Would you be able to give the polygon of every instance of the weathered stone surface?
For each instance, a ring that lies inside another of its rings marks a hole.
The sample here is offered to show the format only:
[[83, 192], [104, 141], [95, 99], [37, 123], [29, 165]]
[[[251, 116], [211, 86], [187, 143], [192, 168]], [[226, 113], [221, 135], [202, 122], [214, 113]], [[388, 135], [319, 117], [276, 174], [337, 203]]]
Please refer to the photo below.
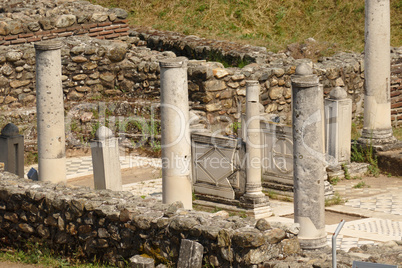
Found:
[[268, 230], [268, 231], [264, 233], [264, 235], [268, 243], [273, 244], [275, 244], [281, 241], [286, 238], [286, 233], [284, 230], [277, 228], [273, 228], [275, 229]]
[[21, 223], [23, 224], [19, 224], [18, 226], [20, 230], [26, 233], [34, 233], [35, 231], [35, 229], [33, 227], [26, 223]]
[[39, 22], [29, 22], [27, 25], [28, 29], [33, 32], [39, 31], [41, 28], [39, 27], [41, 27]]
[[74, 76], [71, 78], [75, 81], [79, 81], [84, 80], [88, 77], [87, 76], [86, 74], [79, 74]]
[[206, 92], [207, 91], [218, 91], [222, 90], [226, 88], [226, 85], [224, 81], [220, 80], [208, 80], [210, 81], [203, 82], [203, 86]]
[[19, 51], [10, 51], [6, 53], [6, 60], [11, 62], [15, 62], [21, 59], [23, 55], [23, 53]]
[[8, 95], [8, 96], [5, 97], [4, 102], [5, 104], [9, 104], [14, 102], [18, 100], [18, 99]]
[[235, 82], [231, 82], [227, 83], [227, 86], [234, 89], [238, 88], [240, 86], [239, 83]]
[[41, 18], [39, 21], [39, 23], [42, 29], [45, 30], [50, 30], [54, 28], [54, 24], [55, 24], [54, 18]]
[[91, 62], [88, 62], [82, 65], [82, 69], [87, 71], [88, 70], [92, 70], [97, 68], [99, 66], [95, 63]]
[[105, 72], [107, 73], [103, 73], [100, 75], [100, 79], [107, 82], [111, 82], [115, 79], [115, 75], [109, 72]]
[[207, 111], [210, 112], [218, 111], [222, 109], [222, 104], [220, 103], [211, 103], [213, 104], [208, 104], [205, 106]]
[[78, 86], [80, 87], [76, 87], [75, 90], [78, 92], [83, 93], [91, 91], [91, 88], [86, 86]]
[[11, 69], [11, 66], [7, 64], [5, 65], [1, 68], [1, 73], [6, 76], [10, 76], [14, 71], [12, 67]]
[[3, 21], [0, 21], [0, 35], [8, 35], [10, 31], [7, 23]]
[[215, 68], [217, 69], [213, 69], [213, 73], [216, 78], [220, 79], [230, 74], [229, 73], [227, 70], [219, 68]]
[[264, 219], [259, 219], [257, 222], [255, 227], [259, 230], [261, 231], [265, 231], [271, 229], [271, 225]]
[[76, 56], [72, 58], [73, 63], [74, 62], [79, 63], [87, 62], [88, 60], [86, 57], [82, 56]]
[[130, 267], [135, 268], [153, 268], [155, 267], [154, 264], [155, 263], [153, 259], [152, 258], [144, 257], [143, 257], [139, 255], [135, 255], [129, 259], [130, 263]]
[[281, 87], [273, 87], [269, 89], [269, 97], [273, 100], [275, 100], [281, 98], [283, 95], [283, 88]]
[[182, 239], [181, 243], [179, 256], [178, 263], [178, 267], [187, 268], [201, 268], [202, 266], [203, 252], [204, 248], [200, 243], [193, 241], [185, 239]]
[[9, 83], [8, 79], [5, 77], [1, 75], [0, 76], [0, 87], [6, 87]]
[[61, 15], [57, 20], [55, 24], [55, 26], [59, 28], [63, 28], [71, 26], [76, 22], [76, 16], [71, 14], [67, 15]]
[[112, 49], [108, 51], [107, 55], [109, 59], [113, 62], [119, 62], [123, 60], [124, 59], [127, 52], [126, 48], [122, 46], [116, 46], [112, 48]]
[[103, 22], [107, 20], [108, 18], [108, 14], [106, 13], [97, 13], [99, 12], [92, 14], [92, 21], [97, 22]]
[[257, 247], [262, 245], [265, 243], [265, 239], [261, 232], [257, 232], [256, 229], [248, 228], [243, 228], [236, 230], [233, 235], [233, 243], [239, 246], [246, 247]]
[[8, 22], [8, 28], [11, 34], [16, 35], [24, 32], [24, 28], [22, 23], [21, 22], [16, 20], [13, 20]]

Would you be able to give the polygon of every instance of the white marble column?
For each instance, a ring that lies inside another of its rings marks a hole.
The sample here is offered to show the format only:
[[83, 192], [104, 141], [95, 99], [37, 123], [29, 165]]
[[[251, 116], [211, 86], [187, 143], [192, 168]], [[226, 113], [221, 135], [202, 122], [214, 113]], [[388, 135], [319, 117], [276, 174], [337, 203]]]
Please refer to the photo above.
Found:
[[246, 181], [245, 194], [240, 199], [242, 207], [254, 210], [258, 208], [261, 211], [255, 211], [253, 214], [255, 218], [266, 217], [272, 215], [268, 197], [262, 193], [262, 185], [261, 180], [262, 172], [261, 165], [262, 167], [261, 151], [262, 149], [261, 138], [259, 102], [260, 86], [258, 81], [246, 81], [246, 116], [244, 124], [246, 131]]
[[48, 181], [56, 183], [61, 182], [66, 182], [65, 141], [64, 108], [61, 74], [61, 43], [53, 41], [42, 41], [34, 44], [36, 52], [36, 83], [37, 105], [37, 121], [38, 143], [38, 172], [40, 181]]
[[187, 77], [187, 66], [188, 60], [184, 57], [165, 59], [160, 62], [161, 74], [161, 137], [162, 159], [162, 195], [163, 203], [168, 204], [178, 201], [181, 201], [186, 209], [192, 209], [192, 184], [190, 175], [191, 163], [191, 151], [189, 121], [188, 86]]
[[321, 84], [320, 86], [318, 76], [313, 74], [311, 67], [306, 64], [301, 64], [296, 69], [296, 73], [292, 77], [292, 108], [294, 173], [294, 221], [300, 224], [300, 231], [298, 238], [303, 249], [314, 249], [324, 247], [326, 243], [324, 195], [325, 160], [324, 147], [324, 114], [323, 91]]
[[364, 109], [364, 126], [360, 141], [364, 143], [382, 144], [391, 142], [395, 140], [392, 133], [391, 118], [390, 85], [390, 0], [365, 0], [365, 62], [364, 66], [365, 72], [365, 86]]

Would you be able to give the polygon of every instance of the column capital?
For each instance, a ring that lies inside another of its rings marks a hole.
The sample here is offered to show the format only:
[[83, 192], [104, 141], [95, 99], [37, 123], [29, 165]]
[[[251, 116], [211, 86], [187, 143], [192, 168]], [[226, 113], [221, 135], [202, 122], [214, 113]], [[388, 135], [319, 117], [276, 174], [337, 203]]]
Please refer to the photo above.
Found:
[[188, 59], [185, 57], [179, 57], [175, 58], [171, 58], [165, 59], [160, 61], [160, 67], [163, 68], [183, 68], [187, 67]]
[[34, 48], [37, 50], [47, 51], [48, 50], [56, 50], [61, 48], [62, 47], [62, 43], [59, 41], [50, 40], [48, 41], [42, 41], [34, 44]]

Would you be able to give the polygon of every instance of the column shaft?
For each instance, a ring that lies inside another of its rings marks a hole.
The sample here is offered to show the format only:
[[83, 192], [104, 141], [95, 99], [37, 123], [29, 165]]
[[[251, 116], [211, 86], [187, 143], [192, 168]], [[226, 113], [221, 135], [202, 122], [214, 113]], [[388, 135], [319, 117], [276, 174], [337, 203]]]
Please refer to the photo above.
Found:
[[362, 134], [362, 141], [371, 142], [374, 144], [383, 143], [393, 138], [392, 134], [391, 119], [390, 86], [390, 4], [389, 0], [366, 0], [365, 5], [365, 87], [364, 110], [364, 126]]
[[312, 249], [324, 247], [326, 243], [324, 204], [324, 178], [325, 174], [324, 153], [324, 122], [323, 91], [317, 76], [312, 74], [312, 70], [307, 64], [302, 64], [296, 68], [296, 73], [292, 78], [292, 104], [293, 108], [292, 115], [293, 128], [294, 168], [294, 219], [296, 223], [300, 223], [300, 232], [298, 237], [302, 248], [307, 249]]
[[172, 203], [177, 201], [181, 201], [186, 209], [192, 209], [192, 186], [190, 174], [191, 162], [191, 150], [189, 124], [188, 83], [187, 85], [187, 59], [183, 57], [166, 59], [160, 62], [161, 72], [161, 132], [162, 162], [162, 173], [163, 203]]
[[38, 142], [38, 158], [39, 180], [43, 181], [62, 182], [66, 182], [65, 147], [64, 108], [61, 75], [61, 43], [50, 41], [35, 43], [36, 55], [36, 81], [37, 103], [37, 120]]

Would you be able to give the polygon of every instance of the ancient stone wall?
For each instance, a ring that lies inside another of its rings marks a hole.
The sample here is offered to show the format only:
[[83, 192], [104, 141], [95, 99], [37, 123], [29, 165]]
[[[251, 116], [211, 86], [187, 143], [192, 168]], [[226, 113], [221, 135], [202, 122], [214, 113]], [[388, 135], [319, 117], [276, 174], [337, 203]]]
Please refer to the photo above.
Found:
[[181, 240], [188, 239], [201, 243], [204, 247], [203, 263], [218, 267], [249, 267], [263, 263], [272, 259], [283, 258], [301, 252], [297, 236], [299, 229], [298, 224], [267, 223], [264, 219], [258, 221], [237, 216], [229, 216], [227, 212], [214, 214], [200, 211], [184, 210], [181, 203], [166, 205], [150, 197], [143, 199], [128, 192], [115, 192], [108, 190], [95, 191], [85, 187], [68, 187], [58, 184], [21, 179], [14, 175], [6, 172], [0, 172], [0, 239], [3, 245], [24, 246], [27, 242], [36, 243], [46, 243], [50, 248], [68, 256], [73, 254], [80, 257], [105, 261], [115, 265], [124, 265], [123, 260], [139, 254], [144, 254], [154, 258], [157, 263], [175, 264], [178, 258]]
[[401, 57], [402, 52], [402, 48], [399, 48], [399, 53], [394, 53], [395, 57], [392, 58], [391, 65], [391, 122], [393, 126], [402, 126], [402, 55]]
[[58, 1], [41, 1], [35, 0], [21, 1], [17, 0], [11, 1], [2, 1], [0, 12], [0, 45], [4, 46], [41, 41], [62, 37], [81, 35], [86, 35], [100, 39], [114, 39], [121, 36], [127, 36], [129, 28], [126, 20], [127, 12], [119, 8], [109, 9], [95, 5], [93, 5], [86, 1], [74, 1], [70, 0]]
[[[239, 119], [244, 109], [245, 93], [245, 80], [257, 79], [261, 86], [261, 111], [278, 115], [283, 123], [290, 123], [291, 102], [290, 79], [297, 65], [306, 60], [295, 60], [287, 53], [267, 53], [265, 48], [237, 44], [230, 42], [210, 40], [193, 36], [184, 36], [173, 32], [159, 31], [134, 27], [129, 30], [126, 24], [127, 11], [119, 9], [108, 9], [82, 1], [65, 0], [61, 1], [16, 0], [7, 2], [0, 11], [0, 34], [3, 44], [0, 48], [0, 107], [4, 112], [35, 105], [35, 54], [32, 42], [3, 46], [12, 41], [5, 38], [26, 38], [19, 35], [37, 35], [41, 33], [42, 39], [59, 38], [64, 44], [62, 51], [63, 79], [63, 88], [65, 95], [65, 107], [69, 107], [76, 102], [123, 101], [136, 102], [140, 97], [150, 99], [157, 103], [159, 96], [159, 60], [167, 57], [184, 56], [192, 59], [189, 64], [189, 91], [191, 109], [202, 119], [198, 121], [211, 130], [223, 129], [228, 133], [234, 130], [229, 127]], [[314, 72], [318, 74], [326, 96], [336, 86], [342, 86], [353, 101], [353, 118], [360, 116], [363, 110], [364, 70], [362, 54], [340, 53], [332, 57], [323, 57], [316, 63], [312, 63]], [[401, 47], [392, 50], [392, 76], [391, 80], [392, 120], [394, 126], [402, 125], [401, 94]], [[115, 41], [98, 39], [110, 36], [117, 37]], [[67, 33], [81, 36], [59, 37], [59, 34]], [[240, 67], [223, 67], [228, 65], [240, 65]], [[4, 119], [4, 115], [0, 122], [5, 125]], [[208, 61], [204, 60], [219, 60], [220, 62]]]

